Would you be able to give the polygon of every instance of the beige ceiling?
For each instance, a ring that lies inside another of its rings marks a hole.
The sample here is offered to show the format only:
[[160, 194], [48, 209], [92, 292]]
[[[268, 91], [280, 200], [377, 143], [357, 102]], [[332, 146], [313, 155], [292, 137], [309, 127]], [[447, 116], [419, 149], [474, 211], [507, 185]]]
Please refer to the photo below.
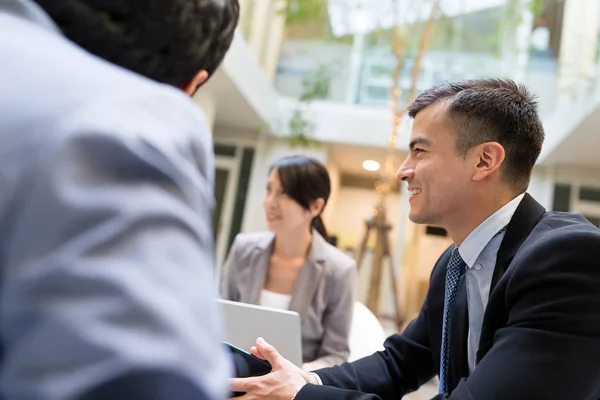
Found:
[[[363, 161], [368, 159], [378, 161], [382, 169], [384, 168], [388, 152], [386, 148], [380, 148], [343, 144], [330, 144], [328, 147], [328, 158], [337, 165], [341, 173], [365, 176], [375, 177], [382, 171], [374, 172], [364, 170], [362, 166]], [[405, 153], [398, 151], [395, 153], [396, 157], [395, 168], [398, 168], [400, 164], [404, 159]]]
[[216, 106], [215, 125], [223, 127], [246, 129], [251, 130], [260, 128], [263, 124], [262, 119], [258, 112], [249, 104], [247, 100], [224, 70], [223, 68], [219, 68], [207, 83], [201, 90], [206, 91], [215, 98]]

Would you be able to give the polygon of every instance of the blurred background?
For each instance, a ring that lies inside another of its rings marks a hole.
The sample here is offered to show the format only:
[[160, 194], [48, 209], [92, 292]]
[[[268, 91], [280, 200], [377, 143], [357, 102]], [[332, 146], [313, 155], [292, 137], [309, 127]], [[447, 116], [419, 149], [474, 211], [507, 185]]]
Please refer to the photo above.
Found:
[[[195, 99], [212, 124], [215, 142], [217, 207], [214, 218], [218, 265], [222, 264], [236, 233], [266, 230], [262, 201], [270, 163], [287, 154], [308, 154], [326, 163], [333, 183], [332, 194], [323, 218], [336, 246], [355, 257], [365, 234], [365, 221], [372, 217], [381, 203], [385, 206], [393, 268], [383, 265], [376, 302], [368, 299], [373, 288], [373, 254], [377, 244], [374, 235], [367, 239], [363, 261], [360, 265], [359, 300], [369, 306], [389, 332], [397, 329], [397, 324], [389, 323], [401, 315], [404, 322], [410, 320], [420, 308], [434, 261], [451, 242], [443, 228], [413, 225], [407, 218], [408, 193], [398, 185], [393, 185], [382, 195], [376, 188], [391, 163], [397, 169], [406, 154], [411, 121], [402, 117], [397, 130], [398, 140], [389, 148], [395, 106], [402, 109], [412, 89], [417, 93], [439, 83], [477, 77], [508, 77], [525, 84], [537, 95], [547, 137], [533, 177], [529, 192], [549, 210], [582, 212], [593, 224], [600, 225], [600, 160], [593, 149], [600, 148], [600, 135], [594, 133], [600, 122], [599, 58], [600, 0], [241, 0], [241, 21], [234, 43], [221, 68]], [[399, 88], [397, 100], [392, 98], [395, 80]]]

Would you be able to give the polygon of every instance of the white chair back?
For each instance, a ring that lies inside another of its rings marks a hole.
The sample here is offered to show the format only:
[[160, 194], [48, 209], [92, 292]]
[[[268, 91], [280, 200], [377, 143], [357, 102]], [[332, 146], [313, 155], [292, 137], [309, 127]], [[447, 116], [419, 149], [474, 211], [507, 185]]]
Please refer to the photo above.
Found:
[[376, 316], [364, 305], [357, 301], [354, 307], [353, 317], [349, 339], [350, 353], [348, 361], [354, 361], [372, 354], [383, 349], [383, 344], [386, 338], [384, 330]]

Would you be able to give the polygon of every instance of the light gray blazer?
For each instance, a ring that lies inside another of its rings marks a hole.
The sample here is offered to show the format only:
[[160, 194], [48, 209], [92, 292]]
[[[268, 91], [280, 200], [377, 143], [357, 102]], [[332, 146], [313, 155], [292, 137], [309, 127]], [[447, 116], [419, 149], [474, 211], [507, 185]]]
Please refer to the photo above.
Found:
[[[300, 271], [293, 288], [290, 306], [290, 310], [298, 312], [301, 318], [303, 362], [310, 362], [313, 369], [340, 364], [348, 359], [349, 352], [349, 335], [357, 289], [357, 268], [354, 260], [330, 244], [317, 232], [313, 229], [313, 239], [306, 262]], [[221, 284], [223, 299], [254, 304], [258, 304], [265, 281], [275, 235], [270, 232], [237, 235], [225, 264]]]
[[199, 108], [180, 90], [148, 80], [89, 54], [62, 36], [55, 24], [32, 0], [0, 0], [0, 327], [2, 366], [0, 373], [0, 399], [73, 399], [126, 373], [160, 370], [192, 383], [210, 399], [225, 399], [232, 365], [220, 342], [224, 339], [222, 318], [214, 299], [218, 294], [215, 287], [211, 211], [213, 207], [213, 148], [211, 131]]

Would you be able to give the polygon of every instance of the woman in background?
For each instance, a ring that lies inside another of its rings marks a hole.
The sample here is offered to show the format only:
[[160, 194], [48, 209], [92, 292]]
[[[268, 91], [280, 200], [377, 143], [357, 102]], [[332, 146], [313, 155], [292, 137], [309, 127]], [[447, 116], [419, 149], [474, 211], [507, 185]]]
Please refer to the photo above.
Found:
[[280, 159], [270, 169], [264, 202], [264, 206], [269, 232], [237, 235], [225, 264], [222, 285], [222, 295], [224, 299], [296, 311], [301, 317], [303, 357], [303, 369], [308, 371], [339, 364], [347, 360], [349, 353], [349, 334], [356, 295], [357, 266], [354, 260], [328, 243], [328, 235], [320, 215], [330, 195], [330, 178], [324, 166], [316, 160], [303, 156], [293, 156]]

